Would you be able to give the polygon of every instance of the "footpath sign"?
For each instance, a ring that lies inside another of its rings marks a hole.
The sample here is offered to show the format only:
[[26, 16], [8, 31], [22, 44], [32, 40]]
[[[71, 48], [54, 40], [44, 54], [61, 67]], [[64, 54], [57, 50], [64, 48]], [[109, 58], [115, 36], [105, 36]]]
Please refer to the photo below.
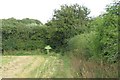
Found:
[[50, 45], [46, 46], [45, 48], [47, 52], [47, 54], [49, 54], [49, 50], [53, 48], [50, 47]]

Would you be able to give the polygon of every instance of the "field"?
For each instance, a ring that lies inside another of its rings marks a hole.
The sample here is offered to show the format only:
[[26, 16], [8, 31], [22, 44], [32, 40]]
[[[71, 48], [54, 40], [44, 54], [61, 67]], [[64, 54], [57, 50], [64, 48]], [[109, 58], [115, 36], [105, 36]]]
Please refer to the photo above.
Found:
[[69, 63], [64, 62], [67, 60], [65, 60], [66, 58], [63, 59], [59, 56], [61, 55], [29, 55], [25, 56], [27, 55], [20, 56], [6, 55], [7, 56], [2, 56], [2, 69], [4, 73], [2, 73], [2, 77], [5, 78], [62, 78], [66, 77], [67, 78], [71, 78], [73, 77], [71, 73], [70, 66], [69, 68]]
[[42, 53], [37, 50], [35, 51], [13, 51], [5, 52], [5, 55], [2, 56], [2, 69], [1, 67], [0, 71], [2, 71], [2, 77], [5, 78], [102, 78], [100, 77], [107, 78], [114, 78], [118, 76], [117, 73], [117, 64], [113, 65], [105, 65], [101, 66], [101, 64], [96, 63], [92, 61], [87, 61], [82, 58], [81, 56], [81, 59], [78, 55], [78, 57], [72, 57], [74, 56], [69, 57], [65, 55], [63, 57], [62, 55], [58, 53], [54, 53], [52, 52], [49, 54]]

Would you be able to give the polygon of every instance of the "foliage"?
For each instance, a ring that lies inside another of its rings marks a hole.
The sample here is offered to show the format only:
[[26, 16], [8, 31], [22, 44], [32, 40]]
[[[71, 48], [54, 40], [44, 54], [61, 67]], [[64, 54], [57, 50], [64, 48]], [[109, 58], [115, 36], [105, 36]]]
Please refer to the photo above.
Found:
[[[30, 19], [17, 20], [12, 18], [9, 19], [5, 19], [5, 21], [3, 18], [2, 23], [3, 23], [2, 28], [3, 26], [2, 31], [2, 39], [3, 45], [2, 43], [3, 50], [29, 50], [40, 49], [44, 49], [44, 47], [46, 44], [47, 38], [49, 38], [49, 36], [47, 32], [48, 28], [50, 31], [52, 29], [49, 29], [49, 27], [47, 27], [41, 24], [42, 23], [37, 21], [36, 23], [36, 20]], [[38, 24], [36, 25], [28, 26], [28, 24], [32, 24], [30, 23], [34, 24]]]
[[71, 50], [77, 49], [76, 53], [79, 53], [81, 55], [82, 51], [84, 55], [87, 54], [89, 54], [89, 57], [98, 59], [102, 59], [103, 61], [112, 63], [117, 61], [118, 53], [118, 25], [119, 27], [118, 22], [118, 17], [119, 13], [118, 12], [119, 6], [117, 2], [116, 2], [111, 5], [107, 6], [106, 11], [106, 13], [95, 18], [92, 18], [90, 22], [89, 23], [89, 31], [84, 33], [85, 34], [78, 35], [70, 39], [69, 38], [68, 46], [70, 49]]
[[46, 24], [46, 25], [51, 27], [56, 28], [56, 30], [51, 39], [51, 44], [54, 48], [59, 49], [59, 47], [61, 48], [66, 46], [67, 39], [68, 39], [78, 34], [83, 33], [86, 31], [88, 20], [89, 20], [87, 16], [89, 14], [89, 10], [86, 7], [82, 6], [77, 5], [79, 4], [76, 4], [72, 5], [69, 6], [67, 5], [62, 5], [60, 9], [54, 11], [54, 14], [52, 20], [47, 23]]
[[81, 53], [85, 55], [87, 55], [88, 58], [96, 58], [101, 59], [108, 62], [112, 62], [112, 63], [117, 61], [118, 53], [118, 42], [119, 44], [118, 37], [118, 28], [119, 24], [118, 23], [119, 9], [120, 9], [119, 2], [115, 1], [113, 4], [106, 6], [106, 13], [94, 18], [89, 18], [88, 15], [90, 13], [89, 9], [83, 6], [79, 6], [78, 4], [70, 5], [62, 5], [60, 9], [54, 11], [54, 14], [52, 20], [51, 20], [44, 25], [39, 21], [38, 20], [26, 18], [21, 20], [18, 20], [14, 18], [4, 19], [2, 19], [2, 43], [3, 50], [32, 50], [39, 49], [44, 50], [45, 45], [49, 45], [53, 48], [51, 49], [58, 52], [62, 51], [66, 53], [67, 49], [71, 51], [77, 50], [77, 51], [81, 56]]
[[82, 55], [80, 56], [84, 55], [84, 57], [91, 58], [89, 57], [94, 56], [98, 53], [95, 53], [95, 51], [96, 45], [94, 45], [94, 41], [96, 37], [96, 32], [93, 32], [89, 33], [78, 35], [72, 38], [68, 41], [68, 50], [72, 51], [76, 51], [75, 52], [79, 54], [77, 55]]
[[110, 6], [108, 6], [106, 12], [107, 10], [106, 14], [104, 14], [101, 20], [102, 20], [102, 22], [97, 29], [99, 35], [98, 35], [100, 43], [100, 48], [101, 52], [100, 50], [102, 57], [103, 55], [103, 59], [107, 60], [109, 62], [113, 62], [117, 61], [118, 51], [118, 25], [119, 27], [118, 22], [118, 15], [119, 17], [118, 11], [119, 3], [116, 2], [114, 3]]

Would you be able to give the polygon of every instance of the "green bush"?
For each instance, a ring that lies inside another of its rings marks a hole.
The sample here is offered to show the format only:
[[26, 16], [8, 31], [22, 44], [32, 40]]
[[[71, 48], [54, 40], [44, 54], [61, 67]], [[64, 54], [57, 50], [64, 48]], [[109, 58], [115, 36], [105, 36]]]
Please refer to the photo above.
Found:
[[[24, 23], [24, 20], [18, 20], [11, 18], [13, 19], [6, 19], [4, 20], [3, 18], [2, 33], [2, 46], [3, 50], [33, 50], [40, 49], [44, 49], [44, 48], [46, 44], [48, 35], [47, 30], [49, 31], [51, 29], [47, 29], [49, 28], [45, 26], [41, 24], [42, 25], [36, 24], [36, 25], [32, 25], [28, 26], [28, 24], [33, 24], [31, 23]], [[28, 18], [27, 20], [29, 20]], [[33, 19], [32, 21], [34, 21]], [[35, 22], [33, 23], [35, 24]], [[14, 23], [16, 24], [13, 24]]]
[[[76, 51], [76, 53], [79, 53], [77, 54], [82, 55], [88, 58], [89, 58], [94, 55], [96, 54], [94, 54], [95, 48], [95, 46], [94, 41], [96, 37], [96, 32], [89, 32], [91, 33], [87, 33], [79, 35], [78, 35], [72, 38], [68, 41], [68, 50], [72, 51]], [[73, 54], [75, 54], [74, 52]]]

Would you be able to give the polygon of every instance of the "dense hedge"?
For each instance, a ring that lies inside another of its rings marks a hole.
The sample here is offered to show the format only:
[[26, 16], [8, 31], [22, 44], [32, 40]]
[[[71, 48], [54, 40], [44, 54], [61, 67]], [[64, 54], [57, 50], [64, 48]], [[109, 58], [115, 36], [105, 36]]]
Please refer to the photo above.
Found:
[[32, 31], [35, 31], [35, 33], [40, 33], [38, 31], [31, 29], [33, 30], [29, 30], [29, 28], [22, 29], [24, 28], [20, 29], [19, 29], [15, 27], [11, 28], [9, 26], [9, 29], [6, 29], [4, 26], [2, 33], [3, 33], [2, 37], [3, 35], [2, 39], [3, 38], [2, 40], [3, 44], [3, 48], [4, 50], [8, 50], [13, 49], [11, 50], [25, 49], [33, 49], [37, 47], [38, 47], [37, 45], [39, 45], [40, 48], [40, 46], [44, 44], [45, 43], [41, 42], [43, 41], [38, 38], [36, 38], [32, 37], [35, 35], [30, 35], [34, 32]]
[[71, 52], [72, 51], [76, 52], [74, 54], [80, 55], [86, 58], [87, 59], [91, 58], [93, 56], [97, 56], [97, 50], [96, 52], [97, 46], [98, 45], [94, 44], [96, 39], [97, 34], [96, 36], [97, 33], [92, 31], [92, 32], [79, 35], [77, 35], [69, 40], [68, 43], [68, 50]]
[[[2, 46], [3, 50], [27, 50], [42, 49], [46, 46], [44, 45], [47, 45], [47, 42], [49, 38], [49, 34], [48, 34], [49, 32], [47, 31], [51, 30], [52, 33], [52, 30], [50, 28], [43, 25], [41, 23], [36, 25], [30, 25], [30, 24], [35, 24], [35, 22], [33, 22], [31, 23], [30, 20], [27, 21], [30, 22], [30, 23], [25, 23], [25, 19], [21, 20], [21, 21], [13, 19], [7, 19], [5, 20], [1, 20], [3, 21], [2, 30]], [[10, 22], [12, 23], [7, 23]], [[16, 24], [18, 25], [13, 25]], [[12, 21], [13, 20], [15, 21]]]

